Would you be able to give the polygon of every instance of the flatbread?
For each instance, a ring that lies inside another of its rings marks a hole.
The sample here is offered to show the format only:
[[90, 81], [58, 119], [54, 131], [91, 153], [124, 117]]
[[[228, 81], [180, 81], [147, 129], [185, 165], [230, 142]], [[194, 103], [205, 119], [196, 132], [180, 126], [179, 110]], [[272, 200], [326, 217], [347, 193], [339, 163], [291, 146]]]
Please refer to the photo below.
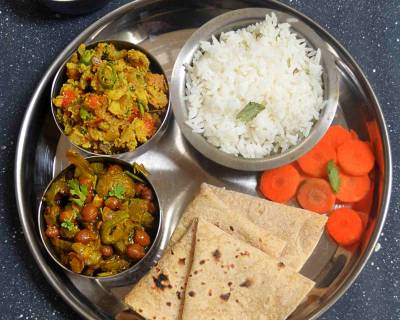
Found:
[[182, 315], [182, 320], [198, 320], [207, 319], [230, 320], [234, 319], [263, 320], [282, 320], [287, 318], [295, 309], [314, 286], [314, 282], [297, 273], [291, 268], [248, 244], [233, 237], [205, 220], [199, 219], [197, 229], [193, 261], [187, 284]]
[[195, 231], [197, 220], [187, 230], [185, 234], [173, 247], [169, 247], [159, 261], [135, 286], [125, 298], [125, 302], [135, 311], [146, 319], [159, 320], [174, 320], [178, 319], [181, 309], [187, 277], [191, 266], [194, 242]]
[[268, 233], [286, 241], [286, 245], [279, 259], [287, 265], [299, 271], [313, 252], [323, 232], [327, 220], [327, 216], [314, 213], [310, 211], [276, 203], [256, 197], [206, 184], [202, 184], [202, 189], [207, 189], [212, 190], [217, 197], [219, 199], [231, 208], [241, 208], [241, 212], [246, 215], [249, 220], [261, 227], [265, 229]]
[[252, 222], [240, 211], [228, 206], [218, 199], [211, 189], [202, 185], [200, 192], [189, 205], [182, 216], [170, 241], [172, 245], [180, 239], [194, 219], [200, 217], [217, 226], [226, 232], [241, 240], [247, 242], [273, 257], [280, 257], [286, 245], [286, 241], [271, 233]]

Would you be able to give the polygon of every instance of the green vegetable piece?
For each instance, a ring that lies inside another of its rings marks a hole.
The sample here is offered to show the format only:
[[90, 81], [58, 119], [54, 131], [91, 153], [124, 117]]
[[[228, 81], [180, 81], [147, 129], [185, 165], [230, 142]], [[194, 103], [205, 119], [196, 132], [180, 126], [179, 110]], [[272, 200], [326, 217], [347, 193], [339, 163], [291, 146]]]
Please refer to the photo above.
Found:
[[80, 62], [86, 65], [90, 65], [91, 63], [92, 58], [94, 54], [94, 51], [92, 50], [85, 50], [81, 56], [80, 58]]
[[236, 119], [245, 123], [247, 123], [256, 117], [261, 111], [265, 109], [265, 106], [261, 104], [254, 102], [250, 102], [237, 114]]
[[102, 257], [100, 251], [92, 244], [85, 245], [81, 243], [77, 242], [76, 242], [71, 245], [73, 251], [84, 261], [86, 267], [87, 266], [94, 266], [100, 263]]
[[327, 172], [329, 180], [332, 190], [336, 193], [339, 191], [340, 187], [340, 181], [339, 170], [333, 160], [329, 160], [327, 166]]
[[107, 89], [112, 89], [114, 86], [117, 79], [117, 76], [113, 66], [111, 64], [107, 63], [101, 65], [98, 72], [98, 78], [102, 86]]
[[133, 179], [138, 181], [142, 183], [145, 183], [145, 181], [136, 175], [129, 171], [126, 170], [124, 171], [125, 173], [126, 174]]
[[121, 200], [123, 200], [124, 199], [125, 189], [123, 185], [118, 184], [113, 187], [111, 191], [109, 191], [108, 196], [111, 197], [115, 197]]
[[[111, 220], [107, 220], [102, 223], [100, 230], [101, 239], [104, 244], [113, 244], [125, 238], [127, 239], [131, 229], [127, 230], [124, 225], [129, 220], [129, 214], [121, 210], [117, 215], [113, 216]], [[132, 226], [133, 228], [133, 223]]]
[[144, 175], [145, 176], [151, 175], [150, 174], [145, 168], [143, 164], [141, 164], [134, 162], [133, 165], [133, 170], [135, 174], [140, 173]]
[[151, 228], [153, 225], [154, 221], [154, 217], [148, 212], [148, 208], [147, 201], [142, 199], [138, 199], [136, 198], [131, 200], [128, 210], [129, 210], [130, 219], [136, 223], [146, 228]]
[[143, 116], [145, 111], [144, 108], [143, 104], [140, 102], [138, 104], [139, 106], [139, 110], [142, 116]]
[[79, 180], [73, 179], [68, 181], [68, 187], [70, 188], [70, 192], [72, 196], [70, 200], [78, 205], [78, 206], [83, 207], [85, 201], [88, 194], [88, 189], [86, 185], [80, 185], [78, 181]]
[[73, 231], [75, 227], [74, 223], [70, 222], [72, 221], [67, 220], [61, 223], [61, 227], [62, 227], [68, 230], [69, 231]]
[[50, 187], [45, 195], [45, 200], [48, 206], [58, 205], [57, 204], [55, 200], [56, 196], [60, 191], [60, 193], [64, 193], [68, 192], [68, 187], [64, 177], [63, 177], [53, 183]]
[[92, 115], [88, 110], [84, 108], [80, 108], [79, 112], [81, 119], [85, 121], [88, 120], [92, 119]]

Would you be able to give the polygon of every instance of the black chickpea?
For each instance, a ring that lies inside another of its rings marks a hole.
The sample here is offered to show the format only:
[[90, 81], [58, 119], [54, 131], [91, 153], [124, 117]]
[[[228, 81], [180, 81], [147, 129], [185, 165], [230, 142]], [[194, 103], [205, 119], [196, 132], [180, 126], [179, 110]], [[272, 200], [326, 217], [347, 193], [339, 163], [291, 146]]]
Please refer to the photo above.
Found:
[[53, 226], [48, 226], [45, 232], [46, 236], [50, 238], [55, 238], [59, 237], [60, 233], [58, 228], [56, 226], [52, 225]]
[[108, 257], [112, 256], [113, 252], [113, 250], [112, 246], [108, 245], [102, 245], [101, 248], [101, 252], [103, 256]]
[[95, 220], [96, 220], [98, 213], [98, 208], [94, 205], [90, 203], [84, 206], [81, 213], [81, 217], [82, 221], [87, 222], [91, 222]]
[[75, 236], [75, 241], [79, 242], [83, 244], [88, 244], [90, 241], [95, 240], [95, 237], [91, 231], [87, 229], [81, 229]]
[[134, 242], [144, 247], [147, 247], [150, 243], [150, 237], [147, 232], [146, 232], [143, 230], [136, 230], [134, 238]]
[[145, 254], [144, 247], [136, 243], [135, 243], [127, 246], [127, 250], [126, 252], [129, 258], [133, 259], [134, 260], [138, 260], [144, 257]]
[[105, 206], [111, 209], [112, 210], [116, 210], [120, 208], [120, 201], [115, 197], [109, 197], [105, 202]]

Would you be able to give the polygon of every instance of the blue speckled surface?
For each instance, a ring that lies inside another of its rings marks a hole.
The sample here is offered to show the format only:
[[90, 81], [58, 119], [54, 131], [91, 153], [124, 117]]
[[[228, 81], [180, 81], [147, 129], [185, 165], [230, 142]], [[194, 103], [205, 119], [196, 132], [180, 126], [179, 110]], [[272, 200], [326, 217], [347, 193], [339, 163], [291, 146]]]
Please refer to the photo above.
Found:
[[[86, 26], [111, 10], [129, 1], [114, 0], [101, 10], [83, 17], [65, 17], [49, 12], [33, 0], [0, 0], [0, 7], [0, 159], [0, 262], [2, 274], [0, 278], [1, 297], [0, 302], [0, 319], [74, 319], [78, 318], [44, 280], [27, 249], [18, 219], [13, 188], [13, 164], [17, 135], [25, 109], [36, 84], [57, 54]], [[383, 108], [391, 137], [394, 167], [393, 196], [387, 222], [379, 242], [381, 249], [376, 251], [355, 283], [346, 294], [322, 319], [385, 319], [400, 320], [400, 212], [399, 181], [400, 149], [399, 145], [400, 85], [400, 0], [284, 0], [289, 4], [298, 9], [322, 25], [348, 49], [365, 72], [373, 87]]]

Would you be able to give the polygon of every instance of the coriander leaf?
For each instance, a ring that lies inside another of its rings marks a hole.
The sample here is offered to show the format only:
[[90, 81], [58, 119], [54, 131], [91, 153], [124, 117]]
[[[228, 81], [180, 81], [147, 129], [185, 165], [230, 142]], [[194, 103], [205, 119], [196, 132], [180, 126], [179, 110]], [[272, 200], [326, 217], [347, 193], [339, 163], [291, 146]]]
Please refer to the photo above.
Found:
[[75, 227], [75, 225], [69, 220], [65, 220], [65, 221], [61, 223], [61, 227], [62, 227], [68, 230], [68, 231], [72, 231]]
[[142, 183], [145, 183], [145, 181], [136, 175], [129, 171], [126, 170], [124, 171], [125, 173], [126, 174], [133, 179], [138, 181]]
[[250, 121], [256, 117], [261, 111], [265, 109], [265, 106], [261, 104], [254, 102], [250, 102], [237, 114], [236, 119], [245, 123], [249, 122]]
[[125, 199], [124, 198], [125, 188], [121, 185], [118, 184], [118, 185], [113, 186], [112, 190], [110, 192], [109, 190], [108, 196], [111, 197], [115, 197], [121, 200]]
[[78, 205], [78, 206], [83, 207], [85, 201], [88, 194], [88, 190], [86, 185], [80, 185], [78, 181], [75, 179], [73, 179], [68, 181], [68, 186], [70, 190], [70, 192], [72, 196], [70, 200]]
[[327, 166], [327, 172], [329, 180], [331, 186], [333, 191], [336, 193], [339, 191], [340, 187], [340, 181], [339, 170], [333, 160], [329, 160]]
[[80, 108], [79, 113], [82, 120], [87, 121], [85, 120], [90, 120], [92, 118], [92, 114], [87, 110], [84, 108]]

